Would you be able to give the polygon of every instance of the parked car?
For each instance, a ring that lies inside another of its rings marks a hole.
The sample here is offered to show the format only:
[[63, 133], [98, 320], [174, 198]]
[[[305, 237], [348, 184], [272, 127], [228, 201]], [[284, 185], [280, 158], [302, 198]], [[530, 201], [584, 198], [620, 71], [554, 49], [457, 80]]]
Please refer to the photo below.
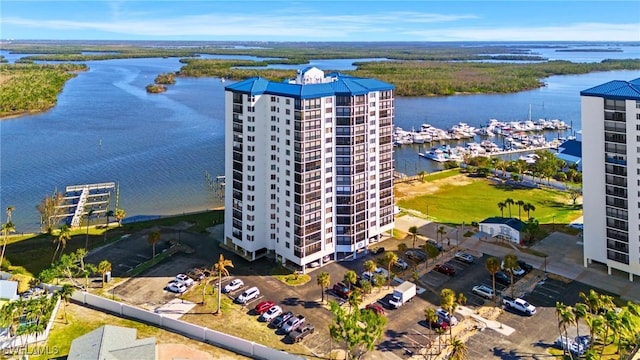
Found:
[[457, 252], [456, 254], [455, 252], [454, 258], [459, 261], [471, 264], [472, 263], [475, 261], [474, 257], [471, 255], [467, 253], [463, 252]]
[[169, 291], [175, 293], [179, 293], [179, 294], [183, 293], [187, 290], [187, 286], [184, 284], [175, 280], [170, 282], [169, 283], [166, 288]]
[[[521, 276], [525, 274], [525, 271], [521, 268], [518, 266], [513, 269], [513, 274], [516, 276]], [[505, 269], [504, 265], [504, 261], [502, 261], [501, 264], [501, 268], [502, 270], [510, 272], [512, 270], [510, 269]]]
[[427, 255], [420, 251], [414, 250], [406, 250], [405, 255], [408, 259], [419, 262], [425, 261]]
[[188, 287], [192, 286], [194, 284], [194, 280], [187, 275], [182, 273], [181, 273], [177, 275], [176, 276], [175, 280], [182, 283]]
[[196, 268], [194, 268], [187, 273], [187, 277], [188, 276], [195, 281], [200, 281], [206, 278], [206, 276], [204, 272], [200, 269]]
[[301, 341], [308, 335], [314, 333], [314, 326], [311, 324], [307, 324], [302, 326], [301, 326], [297, 329], [290, 332], [287, 336], [287, 337], [291, 342], [296, 343]]
[[518, 264], [521, 269], [528, 273], [530, 271], [534, 268], [533, 267], [531, 264], [529, 264], [522, 260], [518, 260]]
[[429, 239], [426, 241], [429, 245], [430, 244], [436, 248], [440, 251], [443, 251], [443, 246], [434, 240], [433, 239]]
[[499, 272], [495, 273], [495, 281], [499, 283], [507, 286], [511, 284], [510, 276], [503, 272]]
[[384, 277], [386, 279], [388, 279], [388, 274], [387, 270], [377, 267], [374, 271], [373, 273], [368, 272], [364, 272], [361, 277], [365, 280], [373, 281], [375, 275], [380, 275]]
[[223, 288], [223, 293], [229, 293], [237, 290], [241, 288], [244, 284], [242, 280], [238, 279], [235, 279], [233, 280]]
[[262, 301], [255, 306], [254, 311], [258, 314], [260, 315], [266, 312], [276, 305], [275, 304], [273, 301]]
[[298, 315], [298, 316], [293, 317], [286, 321], [282, 327], [282, 331], [287, 334], [295, 330], [305, 323], [306, 318], [302, 315]]
[[372, 303], [365, 306], [366, 311], [367, 310], [369, 310], [373, 311], [379, 315], [385, 315], [385, 312], [381, 305], [374, 303]]
[[381, 254], [385, 252], [385, 248], [383, 247], [375, 247], [371, 249], [371, 253], [375, 255]]
[[293, 314], [290, 310], [286, 312], [281, 314], [277, 316], [270, 322], [269, 326], [276, 329], [280, 328], [283, 324], [293, 316]]
[[338, 296], [344, 299], [348, 298], [351, 292], [351, 290], [344, 283], [340, 282], [337, 283], [333, 285], [333, 292]]
[[440, 318], [449, 325], [453, 326], [457, 325], [458, 321], [456, 317], [450, 314], [442, 308], [439, 308], [435, 311], [439, 318]]
[[444, 263], [446, 264], [436, 264], [434, 268], [435, 271], [451, 276], [455, 275], [456, 271], [451, 265]]
[[408, 269], [409, 268], [409, 264], [404, 260], [400, 258], [398, 258], [398, 259], [394, 265], [395, 266], [400, 268], [404, 270]]
[[557, 348], [561, 349], [565, 349], [569, 351], [573, 354], [580, 355], [584, 354], [586, 348], [583, 344], [565, 336], [560, 336], [555, 340], [554, 345]]
[[489, 299], [493, 299], [494, 295], [493, 289], [487, 286], [483, 285], [473, 286], [472, 291], [473, 293], [480, 296]]
[[283, 312], [282, 308], [278, 305], [274, 305], [261, 315], [258, 320], [260, 321], [269, 322], [276, 317], [282, 314]]
[[235, 300], [237, 303], [245, 305], [247, 302], [257, 298], [260, 294], [260, 292], [258, 288], [257, 287], [253, 287], [248, 289], [238, 296]]
[[447, 330], [449, 326], [442, 318], [438, 317], [436, 321], [433, 321], [428, 324], [428, 327], [433, 330], [439, 329], [446, 330]]
[[536, 313], [536, 307], [532, 305], [523, 299], [519, 298], [512, 298], [504, 295], [503, 300], [503, 304], [506, 308], [517, 311], [523, 314], [531, 316]]

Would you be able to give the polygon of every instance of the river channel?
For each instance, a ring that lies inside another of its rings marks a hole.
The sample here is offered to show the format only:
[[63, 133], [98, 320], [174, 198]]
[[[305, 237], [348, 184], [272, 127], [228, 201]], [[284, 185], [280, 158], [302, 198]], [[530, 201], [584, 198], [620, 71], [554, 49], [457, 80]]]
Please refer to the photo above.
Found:
[[[35, 206], [46, 196], [69, 185], [116, 181], [119, 185], [119, 207], [125, 209], [129, 217], [173, 214], [213, 208], [221, 205], [222, 201], [208, 185], [205, 176], [206, 172], [214, 177], [224, 173], [224, 87], [230, 83], [211, 78], [180, 78], [163, 94], [147, 94], [145, 86], [152, 83], [157, 74], [178, 71], [181, 65], [176, 57], [150, 59], [126, 59], [86, 62], [91, 69], [68, 82], [59, 97], [57, 106], [45, 113], [0, 121], [0, 205], [3, 209], [10, 205], [14, 206], [13, 220], [19, 233], [39, 230], [39, 215]], [[396, 98], [395, 125], [407, 130], [418, 128], [425, 122], [440, 128], [449, 128], [461, 121], [477, 128], [493, 118], [503, 121], [528, 119], [530, 107], [532, 119], [545, 118], [562, 120], [574, 128], [560, 135], [575, 134], [579, 137], [580, 123], [580, 91], [611, 80], [631, 80], [640, 77], [640, 71], [616, 71], [567, 76], [555, 76], [545, 79], [546, 86], [535, 90], [505, 95], [474, 95], [443, 97]], [[419, 157], [417, 153], [429, 145], [398, 147], [394, 155], [397, 170], [409, 174], [424, 170], [430, 172], [438, 170], [441, 165]], [[352, 69], [351, 60], [322, 60], [334, 70]], [[5, 50], [2, 55], [12, 58]], [[551, 132], [549, 138], [559, 135]]]

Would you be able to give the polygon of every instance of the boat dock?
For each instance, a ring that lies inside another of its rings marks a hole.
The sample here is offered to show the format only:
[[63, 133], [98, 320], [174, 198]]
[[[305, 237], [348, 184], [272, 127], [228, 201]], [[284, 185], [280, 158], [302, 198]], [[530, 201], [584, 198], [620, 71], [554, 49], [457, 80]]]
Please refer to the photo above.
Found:
[[83, 217], [91, 211], [94, 216], [102, 215], [106, 214], [109, 208], [111, 193], [116, 187], [115, 182], [67, 186], [63, 197], [64, 203], [57, 208], [62, 213], [56, 216], [60, 219], [67, 221], [72, 228], [78, 227]]

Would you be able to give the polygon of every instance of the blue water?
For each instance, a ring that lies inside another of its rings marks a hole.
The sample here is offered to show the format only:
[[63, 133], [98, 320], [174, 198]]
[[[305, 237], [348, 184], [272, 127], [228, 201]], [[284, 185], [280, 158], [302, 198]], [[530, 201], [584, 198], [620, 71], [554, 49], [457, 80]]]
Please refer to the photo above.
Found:
[[[14, 205], [13, 219], [19, 232], [36, 231], [39, 227], [39, 215], [35, 207], [46, 196], [69, 185], [115, 181], [120, 185], [119, 205], [130, 216], [180, 213], [200, 209], [209, 209], [221, 205], [221, 200], [209, 189], [205, 180], [205, 171], [214, 176], [224, 174], [224, 86], [231, 83], [209, 78], [180, 78], [163, 94], [147, 94], [145, 88], [160, 73], [178, 71], [181, 65], [177, 58], [155, 59], [130, 59], [86, 62], [91, 69], [68, 82], [59, 97], [57, 107], [45, 113], [0, 121], [0, 208]], [[461, 121], [477, 127], [491, 118], [502, 120], [526, 120], [530, 104], [533, 118], [558, 118], [580, 129], [580, 106], [579, 91], [613, 79], [630, 80], [640, 77], [640, 71], [616, 71], [573, 76], [556, 76], [546, 79], [547, 87], [510, 95], [475, 95], [433, 98], [396, 98], [396, 125], [405, 129], [418, 128], [424, 121], [441, 128], [447, 128]], [[394, 154], [397, 170], [411, 174], [421, 170], [435, 171], [440, 165], [418, 157], [419, 146], [404, 146]], [[323, 60], [331, 70], [344, 70], [353, 60]], [[11, 61], [18, 57], [1, 51]]]

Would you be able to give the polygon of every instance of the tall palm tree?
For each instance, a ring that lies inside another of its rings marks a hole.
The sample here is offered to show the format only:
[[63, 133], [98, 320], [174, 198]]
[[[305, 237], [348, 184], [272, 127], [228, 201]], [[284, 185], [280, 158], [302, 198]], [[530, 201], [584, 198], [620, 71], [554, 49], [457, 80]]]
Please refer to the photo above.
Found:
[[511, 282], [511, 295], [513, 298], [514, 294], [514, 290], [515, 286], [513, 286], [514, 282], [513, 280], [514, 274], [513, 275], [514, 269], [518, 268], [518, 259], [516, 255], [512, 253], [504, 256], [502, 267], [509, 272]]
[[496, 291], [495, 274], [500, 271], [500, 260], [495, 257], [489, 257], [485, 262], [485, 267], [492, 277], [493, 292], [495, 295]]
[[578, 337], [580, 336], [579, 329], [580, 324], [579, 323], [581, 319], [585, 319], [587, 317], [588, 313], [588, 307], [583, 303], [576, 303], [572, 309], [574, 315], [576, 327], [576, 336]]
[[412, 233], [413, 245], [412, 247], [415, 248], [416, 244], [417, 235], [418, 231], [418, 227], [416, 226], [411, 226], [408, 230], [411, 235]]
[[222, 295], [221, 288], [222, 276], [228, 276], [229, 274], [227, 267], [234, 267], [234, 266], [231, 260], [225, 259], [223, 254], [220, 254], [218, 262], [214, 264], [214, 270], [218, 272], [218, 307], [216, 313], [222, 315], [221, 308], [221, 299]]
[[521, 212], [522, 206], [526, 203], [522, 200], [518, 200], [516, 203], [517, 206], [518, 204], [518, 216], [520, 220], [521, 218]]
[[444, 226], [440, 226], [437, 231], [438, 236], [440, 245], [442, 245], [442, 243], [444, 236], [446, 233]]
[[330, 274], [327, 272], [321, 272], [318, 274], [317, 281], [317, 285], [321, 287], [322, 295], [322, 301], [324, 304], [324, 297], [325, 289], [328, 288], [331, 282]]
[[497, 205], [499, 209], [501, 212], [501, 217], [504, 217], [504, 210], [507, 206], [505, 202], [498, 202]]
[[351, 291], [348, 297], [348, 302], [351, 310], [356, 309], [359, 307], [363, 300], [363, 296], [360, 290], [358, 289], [353, 289], [355, 290]]
[[85, 216], [86, 220], [86, 236], [85, 247], [88, 251], [89, 249], [88, 243], [89, 229], [90, 221], [94, 213], [94, 209], [90, 209], [86, 214]]
[[456, 337], [450, 338], [450, 345], [452, 346], [452, 350], [449, 356], [449, 360], [466, 360], [468, 357], [468, 348], [464, 341]]
[[155, 259], [156, 253], [155, 248], [156, 250], [156, 244], [160, 241], [161, 237], [161, 235], [159, 231], [153, 231], [149, 233], [148, 238], [148, 242], [152, 247], [152, 259]]
[[425, 320], [429, 326], [429, 328], [431, 328], [431, 324], [435, 323], [438, 319], [438, 317], [435, 309], [431, 307], [428, 307], [424, 309]]
[[123, 219], [126, 217], [126, 213], [125, 210], [118, 208], [117, 207], [114, 213], [114, 216], [118, 222], [119, 226], [123, 225], [122, 224]]
[[591, 341], [591, 347], [595, 343], [596, 335], [601, 333], [604, 328], [604, 320], [602, 316], [598, 315], [588, 314], [586, 318], [584, 319], [589, 329]]
[[[446, 311], [451, 315], [452, 317], [458, 306], [457, 299], [456, 295], [454, 291], [448, 288], [443, 288], [440, 293], [440, 307]], [[450, 337], [452, 337], [452, 327], [449, 325]]]
[[105, 275], [106, 273], [111, 271], [112, 269], [112, 264], [107, 260], [102, 260], [98, 265], [97, 270], [98, 268], [98, 271], [101, 275], [101, 284], [103, 288], [104, 286], [104, 281]]
[[512, 217], [511, 206], [516, 203], [515, 202], [512, 198], [506, 198], [504, 202], [508, 206], [509, 214], [510, 219]]
[[2, 228], [1, 226], [3, 237], [3, 243], [2, 250], [0, 254], [0, 267], [1, 269], [4, 260], [4, 256], [6, 247], [8, 240], [8, 234], [16, 231], [15, 226], [11, 221], [7, 221], [6, 223], [2, 224]]
[[344, 283], [345, 282], [351, 291], [352, 288], [352, 284], [353, 285], [356, 283], [357, 279], [357, 275], [355, 271], [353, 270], [349, 270], [345, 272], [343, 279]]
[[523, 210], [527, 212], [527, 218], [530, 218], [530, 213], [531, 211], [535, 211], [536, 209], [534, 205], [530, 203], [527, 203], [522, 206]]
[[63, 308], [64, 310], [65, 324], [67, 324], [68, 323], [66, 311], [66, 306], [68, 305], [69, 301], [75, 290], [71, 284], [63, 284], [62, 288], [59, 290], [57, 290], [56, 294], [62, 299], [64, 304]]
[[386, 251], [384, 254], [384, 261], [386, 265], [387, 263], [388, 277], [388, 287], [390, 287], [392, 275], [391, 277], [391, 266], [397, 262], [398, 258], [397, 254], [394, 252], [390, 251]]
[[370, 273], [373, 274], [377, 268], [377, 267], [376, 263], [372, 260], [368, 260], [364, 262], [363, 265], [365, 271]]
[[69, 226], [65, 224], [59, 228], [57, 237], [54, 238], [54, 242], [58, 244], [55, 251], [53, 255], [51, 263], [52, 263], [52, 265], [55, 260], [56, 255], [61, 246], [62, 246], [62, 251], [61, 249], [60, 255], [61, 255], [66, 247], [67, 241], [71, 239], [71, 231]]

